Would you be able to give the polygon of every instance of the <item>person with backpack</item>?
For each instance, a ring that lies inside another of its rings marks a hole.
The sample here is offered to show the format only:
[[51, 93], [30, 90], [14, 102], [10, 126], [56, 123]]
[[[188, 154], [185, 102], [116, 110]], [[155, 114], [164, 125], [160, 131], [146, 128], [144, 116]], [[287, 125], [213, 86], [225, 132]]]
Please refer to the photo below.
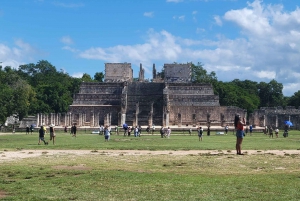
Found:
[[48, 142], [46, 142], [44, 138], [45, 134], [44, 126], [41, 126], [40, 130], [39, 128], [39, 140], [38, 144], [39, 146], [42, 140], [46, 146], [47, 144], [48, 146]]
[[198, 131], [199, 142], [200, 141], [202, 141], [203, 129], [202, 127], [199, 127], [197, 131]]

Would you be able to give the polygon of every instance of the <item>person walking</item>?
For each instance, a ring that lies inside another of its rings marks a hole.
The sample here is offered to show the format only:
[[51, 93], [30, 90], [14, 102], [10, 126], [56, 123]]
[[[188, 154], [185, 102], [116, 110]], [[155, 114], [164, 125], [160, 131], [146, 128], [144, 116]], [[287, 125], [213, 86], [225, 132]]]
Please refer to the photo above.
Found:
[[43, 126], [41, 126], [39, 130], [39, 140], [38, 144], [39, 146], [42, 140], [46, 146], [47, 144], [48, 146], [48, 142], [46, 142], [44, 138], [45, 134], [45, 131]]
[[244, 155], [241, 151], [241, 147], [243, 139], [245, 134], [244, 133], [244, 126], [246, 125], [246, 121], [244, 117], [243, 120], [239, 114], [238, 114], [235, 116], [234, 123], [236, 131], [236, 149], [237, 155]]

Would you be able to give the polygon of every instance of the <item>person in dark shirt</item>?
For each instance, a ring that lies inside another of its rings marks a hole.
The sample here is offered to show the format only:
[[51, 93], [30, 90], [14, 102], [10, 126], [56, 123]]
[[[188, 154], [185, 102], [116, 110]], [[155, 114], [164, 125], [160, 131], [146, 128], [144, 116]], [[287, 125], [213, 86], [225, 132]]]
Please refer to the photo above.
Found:
[[39, 146], [42, 140], [46, 146], [47, 144], [48, 146], [48, 142], [46, 142], [44, 138], [45, 134], [45, 132], [43, 126], [41, 126], [41, 128], [39, 130], [39, 140], [38, 144]]

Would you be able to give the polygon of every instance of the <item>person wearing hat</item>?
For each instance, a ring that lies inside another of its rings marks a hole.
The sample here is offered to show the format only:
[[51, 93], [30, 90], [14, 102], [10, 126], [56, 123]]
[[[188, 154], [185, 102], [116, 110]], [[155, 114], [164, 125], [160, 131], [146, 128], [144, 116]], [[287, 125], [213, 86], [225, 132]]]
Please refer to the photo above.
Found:
[[52, 139], [53, 143], [54, 146], [55, 143], [55, 138], [56, 134], [55, 136], [54, 126], [52, 123], [50, 126], [50, 142]]

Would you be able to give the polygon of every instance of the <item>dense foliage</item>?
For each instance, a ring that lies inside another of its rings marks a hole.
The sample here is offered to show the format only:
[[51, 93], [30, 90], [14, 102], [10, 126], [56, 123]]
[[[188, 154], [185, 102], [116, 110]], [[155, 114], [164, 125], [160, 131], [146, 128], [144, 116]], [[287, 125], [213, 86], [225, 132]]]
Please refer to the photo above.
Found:
[[[69, 75], [62, 70], [58, 71], [52, 64], [45, 60], [41, 60], [36, 64], [31, 63], [25, 65], [21, 65], [18, 69], [14, 69], [8, 66], [4, 68], [0, 67], [0, 125], [5, 121], [6, 117], [15, 114], [21, 119], [27, 115], [39, 113], [60, 113], [67, 112], [69, 106], [72, 102], [73, 95], [78, 92], [81, 82], [103, 82], [104, 76], [103, 72], [96, 72], [93, 78], [89, 75], [85, 73], [81, 78], [75, 78]], [[300, 90], [290, 97], [284, 97], [282, 91], [283, 85], [272, 79], [269, 83], [262, 82], [258, 83], [253, 81], [247, 80], [242, 81], [237, 79], [230, 82], [226, 82], [218, 81], [215, 71], [208, 73], [204, 68], [202, 63], [197, 63], [196, 65], [192, 63], [192, 83], [208, 83], [213, 85], [214, 89], [214, 93], [220, 97], [220, 106], [235, 106], [246, 109], [250, 113], [261, 107], [272, 107], [281, 106], [285, 107], [287, 105], [299, 107], [300, 101]], [[161, 77], [164, 77], [164, 71], [161, 71]]]
[[97, 72], [93, 80], [89, 74], [83, 74], [82, 78], [75, 78], [62, 71], [58, 71], [52, 64], [47, 61], [41, 60], [37, 64], [29, 63], [31, 64], [22, 65], [17, 69], [13, 69], [10, 67], [0, 68], [0, 124], [2, 124], [9, 115], [16, 114], [21, 119], [29, 114], [44, 113], [60, 113], [67, 112], [69, 105], [71, 105], [73, 95], [78, 92], [81, 81], [98, 82], [102, 82], [104, 77], [103, 73], [98, 73]]

